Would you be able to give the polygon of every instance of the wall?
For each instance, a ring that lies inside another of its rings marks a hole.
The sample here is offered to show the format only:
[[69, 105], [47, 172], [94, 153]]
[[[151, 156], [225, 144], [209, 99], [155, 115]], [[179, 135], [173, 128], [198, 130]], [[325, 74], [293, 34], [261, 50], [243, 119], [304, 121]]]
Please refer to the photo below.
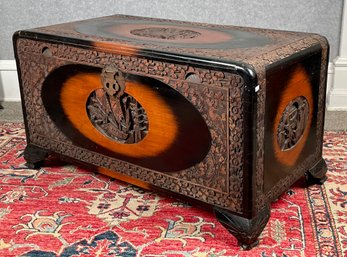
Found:
[[[331, 45], [331, 61], [338, 55], [341, 17], [343, 1], [335, 0], [290, 0], [270, 0], [266, 1], [248, 0], [189, 0], [185, 1], [159, 0], [127, 0], [119, 1], [105, 0], [101, 1], [89, 0], [74, 1], [70, 0], [10, 0], [0, 0], [0, 60], [13, 60], [13, 54], [11, 36], [15, 30], [41, 26], [119, 13], [153, 17], [157, 17], [214, 23], [270, 28], [319, 33], [327, 37]], [[0, 99], [8, 99], [7, 93], [4, 89], [4, 83], [0, 79]], [[9, 75], [9, 62], [0, 62], [0, 70], [4, 67]]]
[[333, 110], [340, 110], [347, 111], [347, 0], [344, 0], [344, 5], [342, 19], [342, 23], [340, 37], [340, 41], [339, 52], [338, 56], [334, 61], [333, 66], [334, 68], [333, 75], [331, 79], [332, 82], [330, 87], [328, 89], [327, 103], [328, 109]]
[[156, 17], [224, 24], [261, 27], [321, 33], [330, 40], [332, 58], [336, 57], [338, 50], [342, 1], [336, 0], [290, 0], [269, 0], [265, 2], [256, 0], [191, 0], [187, 1], [157, 0], [127, 0], [119, 1], [105, 0], [101, 1], [89, 0], [72, 1], [68, 0], [10, 0], [0, 0], [0, 36], [1, 40], [0, 49], [0, 59], [13, 59], [11, 36], [15, 30], [35, 27], [64, 22], [119, 13]]

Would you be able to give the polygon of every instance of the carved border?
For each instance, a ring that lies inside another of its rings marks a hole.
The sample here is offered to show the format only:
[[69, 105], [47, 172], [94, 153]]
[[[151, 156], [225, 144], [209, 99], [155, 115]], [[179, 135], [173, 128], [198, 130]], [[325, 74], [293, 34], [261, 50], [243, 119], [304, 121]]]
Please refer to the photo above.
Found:
[[[44, 42], [27, 39], [18, 39], [17, 45], [22, 81], [23, 99], [27, 110], [26, 119], [29, 130], [28, 134], [30, 143], [49, 149], [55, 152], [110, 169], [119, 171], [157, 186], [192, 197], [211, 204], [223, 207], [235, 212], [242, 213], [243, 167], [242, 163], [243, 147], [243, 136], [240, 125], [243, 121], [242, 104], [243, 85], [244, 81], [239, 75], [193, 67], [186, 65], [174, 64], [151, 60], [141, 57], [116, 55], [91, 48], [89, 49], [55, 43]], [[60, 66], [73, 63], [84, 64], [96, 67], [103, 67], [109, 63], [117, 63], [118, 67], [127, 72], [154, 77], [163, 81], [171, 86], [191, 101], [194, 106], [200, 111], [211, 131], [214, 142], [213, 148], [204, 161], [187, 170], [180, 172], [174, 176], [139, 167], [68, 144], [64, 135], [56, 128], [43, 107], [41, 96], [41, 87], [45, 78], [51, 71]], [[192, 73], [197, 75], [202, 83], [193, 83], [185, 81], [186, 75]], [[45, 57], [41, 51], [47, 47], [51, 50], [52, 57]], [[206, 176], [210, 177], [212, 182], [206, 185]], [[199, 97], [196, 92], [202, 92], [203, 97]], [[213, 108], [217, 109], [215, 113], [210, 112]], [[229, 149], [237, 149], [235, 153]], [[224, 111], [219, 113], [217, 108]], [[195, 177], [190, 176], [195, 173]]]

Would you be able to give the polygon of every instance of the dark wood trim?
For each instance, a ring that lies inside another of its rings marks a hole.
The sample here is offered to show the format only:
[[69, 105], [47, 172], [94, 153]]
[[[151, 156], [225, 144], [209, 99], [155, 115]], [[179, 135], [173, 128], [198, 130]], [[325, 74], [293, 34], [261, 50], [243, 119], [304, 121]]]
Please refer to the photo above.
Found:
[[235, 215], [224, 209], [216, 207], [214, 207], [214, 212], [216, 217], [219, 221], [230, 233], [236, 237], [240, 246], [245, 250], [249, 250], [258, 245], [259, 242], [258, 239], [259, 236], [265, 227], [270, 217], [270, 206], [268, 203], [257, 215], [250, 219], [245, 218]]
[[28, 144], [25, 149], [24, 152], [24, 158], [26, 161], [26, 166], [31, 169], [37, 169], [41, 167], [42, 166], [45, 159], [49, 155], [49, 151], [35, 145], [29, 144]]
[[317, 184], [322, 185], [327, 179], [326, 172], [327, 174], [327, 166], [325, 161], [323, 158], [318, 162], [310, 169], [306, 172], [306, 177], [308, 185]]

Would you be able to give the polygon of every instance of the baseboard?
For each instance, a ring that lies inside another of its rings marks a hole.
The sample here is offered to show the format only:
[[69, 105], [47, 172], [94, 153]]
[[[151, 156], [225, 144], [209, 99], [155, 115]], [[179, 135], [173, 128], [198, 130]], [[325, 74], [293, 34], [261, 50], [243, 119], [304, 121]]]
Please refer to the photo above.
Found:
[[14, 60], [0, 60], [0, 101], [5, 101], [9, 102], [20, 101], [20, 95], [19, 84], [17, 74], [16, 64]]
[[333, 90], [329, 95], [327, 105], [327, 109], [330, 111], [347, 111], [347, 90]]
[[332, 79], [332, 85], [329, 89], [327, 97], [327, 106], [328, 110], [335, 111], [347, 111], [347, 58], [342, 58], [340, 57], [335, 60], [333, 64], [334, 68]]
[[333, 85], [334, 69], [334, 64], [331, 62], [329, 62], [328, 67], [327, 85], [327, 87], [326, 93], [328, 96], [328, 91], [329, 93]]
[[[20, 101], [20, 94], [15, 61], [13, 60], [0, 60], [0, 101], [9, 101], [7, 102], [16, 101]], [[336, 62], [335, 64], [331, 62], [328, 67], [327, 96], [328, 109], [331, 110], [341, 109], [342, 110], [347, 109], [347, 89], [341, 90], [334, 89], [333, 84], [334, 79], [337, 80], [334, 76], [334, 72], [338, 69], [342, 69], [347, 79], [347, 65], [343, 66], [341, 62], [337, 62], [337, 66], [335, 68]], [[340, 72], [340, 70], [337, 71]]]

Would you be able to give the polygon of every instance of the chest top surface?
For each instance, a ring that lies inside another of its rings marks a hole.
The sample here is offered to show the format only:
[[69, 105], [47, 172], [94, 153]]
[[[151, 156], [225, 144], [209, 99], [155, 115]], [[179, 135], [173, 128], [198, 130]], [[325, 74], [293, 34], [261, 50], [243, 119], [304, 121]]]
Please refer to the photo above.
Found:
[[208, 58], [225, 62], [232, 61], [246, 61], [256, 56], [260, 56], [284, 46], [292, 44], [297, 41], [310, 37], [311, 34], [294, 32], [220, 25], [179, 21], [120, 15], [104, 17], [67, 23], [32, 29], [19, 32], [19, 35], [23, 35], [27, 37], [34, 37], [43, 40], [61, 42], [106, 49], [112, 49], [119, 52], [138, 53], [151, 53], [155, 52], [166, 53], [168, 58], [172, 55], [183, 55], [192, 56], [201, 59]]

